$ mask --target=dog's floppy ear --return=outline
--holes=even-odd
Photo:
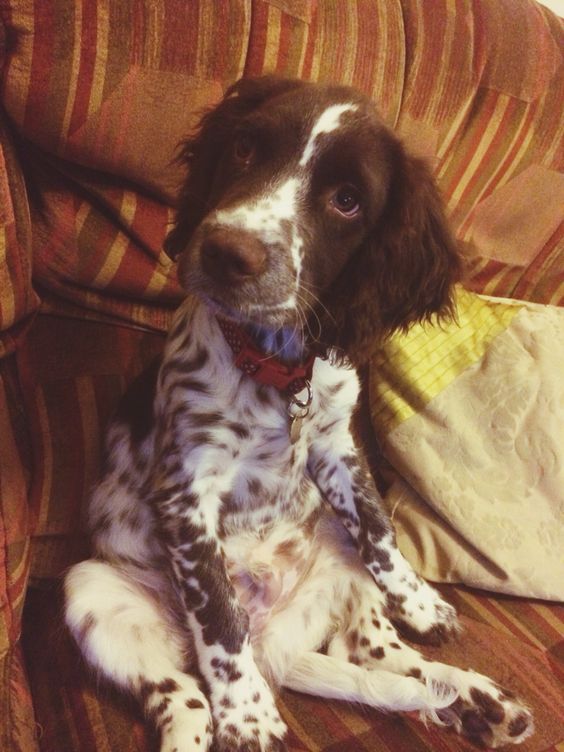
[[[428,320],[436,313],[439,318],[453,315],[452,285],[460,278],[462,259],[445,217],[442,201],[430,172],[423,160],[410,156],[392,133],[386,131],[384,138],[389,167],[389,184],[385,206],[373,230],[351,259],[333,286],[334,301],[328,300],[327,304],[334,316],[338,345],[356,362],[362,362],[370,356],[370,350],[378,340],[398,330],[407,330],[412,323]]]
[[[304,85],[301,81],[273,76],[265,76],[259,78],[241,79],[229,88],[220,102],[204,114],[193,136],[186,140],[179,150],[178,160],[186,166],[188,174],[185,182],[180,192],[174,226],[165,240],[164,249],[169,256],[174,259],[184,250],[193,232],[208,211],[208,199],[213,182],[218,160],[224,152],[225,147],[239,122],[265,101],[286,91]]]

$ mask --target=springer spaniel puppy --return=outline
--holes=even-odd
[[[424,719],[449,726],[483,746],[520,742],[532,732],[531,713],[511,694],[483,675],[424,659],[400,638],[437,643],[458,630],[454,609],[414,572],[396,548],[392,526],[349,428],[360,388],[353,365],[366,359],[375,340],[411,323],[451,312],[450,290],[460,264],[433,182],[422,162],[407,155],[364,97],[348,88],[267,77],[237,82],[202,120],[199,131],[182,149],[189,173],[165,250],[178,261],[179,280],[190,294],[175,316],[162,361],[130,388],[108,434],[103,475],[88,509],[95,557],[72,568],[65,579],[66,621],[84,656],[101,675],[138,698],[161,737],[161,752],[230,752],[281,752],[286,729],[274,702],[276,686],[361,703],[386,711],[419,711]]]

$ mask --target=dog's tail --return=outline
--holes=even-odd
[[[457,691],[451,686],[435,679],[425,684],[416,678],[399,675],[385,670],[369,670],[343,660],[315,652],[309,652],[302,655],[291,668],[282,682],[285,687],[308,694],[334,699],[365,704],[383,711],[420,711],[423,716],[440,723],[435,711],[448,707],[457,698]]]

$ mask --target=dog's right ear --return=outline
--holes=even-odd
[[[297,79],[286,79],[275,76],[265,76],[257,78],[241,79],[228,89],[220,102],[204,114],[194,134],[180,146],[177,160],[185,165],[188,173],[178,199],[174,226],[164,241],[164,250],[174,261],[186,247],[192,234],[209,209],[208,201],[217,167],[218,160],[224,152],[225,147],[240,121],[267,100],[305,84]]]

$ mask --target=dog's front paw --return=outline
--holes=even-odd
[[[216,721],[214,752],[286,752],[286,746],[283,740],[286,733],[286,726],[280,716],[267,683],[263,681],[260,687],[255,687],[253,692],[247,696],[239,692],[240,688],[234,686],[233,691],[220,698],[214,716]]]
[[[264,740],[256,737],[242,737],[238,729],[235,727],[225,734],[216,735],[216,740],[212,748],[212,752],[287,752],[287,747],[282,740],[271,735],[265,745]]]
[[[205,752],[212,748],[212,729],[211,718],[199,718],[193,713],[179,712],[174,714],[170,714],[164,718],[162,726],[160,730],[161,740],[159,752]]]
[[[466,675],[465,686],[461,687],[459,696],[452,705],[437,711],[437,715],[442,722],[453,726],[456,731],[480,747],[496,748],[510,744],[519,744],[532,734],[534,729],[533,719],[529,710],[517,700],[512,693],[500,687],[486,677],[469,671]]]
[[[386,601],[387,615],[402,634],[408,639],[421,644],[439,645],[458,634],[461,630],[457,615],[454,607],[442,599],[438,592],[419,577],[414,576],[413,582],[408,585],[401,594],[388,592]]]

